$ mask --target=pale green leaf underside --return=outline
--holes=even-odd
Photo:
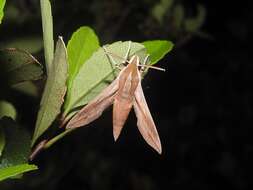
[[[147,51],[147,52],[150,56],[151,65],[155,64],[156,63],[164,57],[167,53],[171,51],[173,47],[173,43],[169,41],[163,40],[153,40],[151,41],[146,41],[142,43],[145,47]]]
[[[67,96],[64,112],[65,116],[72,111],[71,115],[75,113],[80,107],[88,103],[92,99],[114,80],[117,75],[118,69],[115,69],[115,65],[110,60],[105,52],[103,48],[99,48],[86,62],[80,69],[73,81],[72,87],[68,97]],[[123,58],[125,57],[130,41],[123,42],[119,41],[114,43],[110,45],[105,46],[108,52],[112,53]],[[137,54],[140,58],[141,62],[143,61],[146,55],[146,51],[144,46],[139,43],[131,42],[130,55]],[[117,65],[123,62],[121,59],[114,57]],[[77,109],[74,112],[73,109]]]
[[[61,109],[61,107],[66,90],[66,84],[68,69],[67,58],[67,54],[65,46],[63,41],[60,37],[57,43],[55,55],[51,69],[49,73],[48,72],[48,76],[46,84],[40,105],[41,105],[37,118],[35,130],[32,141],[32,146],[38,138],[39,137],[45,132],[56,118],[59,113],[60,113]]]
[[[20,174],[30,171],[38,169],[36,165],[22,164],[21,165],[11,166],[6,168],[0,169],[0,181],[4,180],[11,177],[14,177]]]
[[[88,27],[84,26],[79,28],[76,32],[74,32],[67,46],[68,60],[69,67],[68,76],[67,87],[68,85],[67,97],[69,96],[70,88],[71,90],[73,80],[78,72],[81,66],[85,63],[87,59],[89,59],[94,52],[99,48],[99,41],[96,35],[92,29]]]

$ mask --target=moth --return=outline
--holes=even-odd
[[[107,87],[95,98],[85,106],[70,120],[66,126],[66,129],[71,129],[80,127],[88,124],[100,117],[104,110],[113,104],[113,132],[114,140],[117,140],[133,106],[137,119],[137,126],[142,136],[148,144],[156,150],[160,154],[162,153],[162,149],[160,139],[154,122],[145,99],[141,84],[141,71],[140,66],[145,67],[145,63],[141,66],[139,57],[137,55],[133,55],[128,62],[127,60],[124,62],[128,63],[119,73],[116,79]],[[127,54],[129,53],[130,45],[129,46]]]

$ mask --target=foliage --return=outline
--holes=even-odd
[[[37,118],[34,135],[33,137],[32,144],[33,145],[38,138],[39,137],[43,134],[56,118],[57,116],[60,112],[61,106],[63,103],[63,98],[66,92],[66,84],[68,73],[67,57],[67,53],[65,45],[61,37],[58,40],[56,47],[55,56],[50,70],[49,71],[47,81],[42,97],[40,105],[40,109]]]
[[[99,47],[99,38],[92,29],[86,26],[83,26],[73,33],[66,49],[63,39],[59,36],[54,53],[53,26],[53,22],[51,10],[51,5],[49,0],[40,0],[43,34],[45,64],[47,75],[46,81],[39,108],[35,129],[32,140],[25,129],[19,126],[17,122],[5,116],[16,118],[16,114],[15,107],[11,104],[4,100],[0,102],[0,114],[2,118],[0,121],[0,180],[2,180],[12,177],[18,177],[25,172],[37,169],[37,166],[28,164],[27,162],[30,155],[31,148],[37,141],[53,124],[62,125],[83,106],[93,99],[99,93],[114,80],[118,73],[118,68],[122,66],[123,59],[126,59],[126,52],[129,52],[128,58],[134,54],[139,55],[141,64],[149,53],[151,60],[148,64],[155,64],[167,54],[172,49],[173,45],[171,42],[164,40],[148,41],[140,43],[129,41],[119,41]],[[31,81],[41,79],[43,76],[42,66],[29,52],[35,53],[41,50],[42,44],[39,37],[27,37],[25,38],[18,38],[0,45],[6,49],[0,51],[1,65],[4,69],[9,87],[13,89],[18,89],[27,94],[36,95],[36,88]],[[47,148],[55,142],[70,132],[68,131],[63,131],[41,148]],[[108,53],[119,56],[113,60],[109,58]],[[56,121],[60,114],[62,120]]]
[[[50,0],[40,0],[41,9],[42,19],[43,36],[44,46],[45,58],[47,73],[49,73],[51,68],[52,63],[54,58],[54,49],[53,30],[53,20],[52,16]]]
[[[71,38],[68,43],[67,47],[68,55],[69,72],[68,81],[68,88],[66,100],[66,101],[64,106],[66,111],[69,104],[71,104],[69,102],[72,97],[76,95],[73,94],[72,88],[76,75],[80,75],[79,72],[80,68],[83,67],[86,62],[91,56],[99,47],[99,42],[98,38],[92,29],[88,27],[84,26],[85,27],[81,27],[75,32],[74,32]],[[81,75],[85,76],[88,73],[82,73]]]
[[[4,8],[6,0],[0,0],[0,24],[1,24],[3,16],[4,16]]]
[[[161,59],[169,52],[172,50],[173,46],[173,45],[170,41],[162,40],[155,40],[151,41],[146,41],[142,43],[145,47],[147,51],[147,55],[148,54],[150,55],[150,59],[151,63],[150,64],[152,65],[156,63]]]
[[[0,50],[0,63],[5,72],[4,74],[8,77],[7,78],[9,85],[14,85],[23,82],[31,80],[37,80],[41,78],[43,73],[42,67],[40,63],[29,53],[23,50],[18,49],[14,48],[7,48],[9,49]]]
[[[37,169],[36,165],[31,165],[27,164],[28,159],[30,152],[30,137],[27,131],[23,130],[15,121],[8,117],[3,117],[0,121],[0,129],[4,132],[5,138],[5,144],[2,155],[1,154],[0,161],[0,181],[10,177],[14,177],[19,174],[21,174],[25,172]],[[1,139],[0,142],[2,141]]]

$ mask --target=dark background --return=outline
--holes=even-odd
[[[33,162],[39,166],[41,170],[28,174],[21,180],[10,180],[1,184],[1,190],[8,189],[45,189],[49,190],[64,189],[114,189],[121,190],[132,189],[136,190],[195,189],[249,189],[252,178],[252,166],[253,150],[251,130],[253,123],[252,117],[253,111],[252,75],[253,67],[248,49],[249,43],[249,27],[252,15],[249,4],[245,1],[197,1],[190,0],[174,1],[171,10],[167,10],[161,22],[152,15],[152,8],[160,1],[152,0],[127,0],[123,1],[115,0],[105,1],[95,0],[83,1],[79,0],[67,1],[54,0],[52,4],[53,8],[55,40],[58,35],[62,35],[67,43],[73,31],[84,25],[92,27],[98,35],[102,44],[109,43],[120,40],[130,40],[140,42],[145,40],[160,39],[172,40],[176,47],[157,65],[166,69],[165,73],[151,70],[142,82],[145,95],[161,138],[163,152],[161,157],[145,143],[137,129],[134,113],[131,114],[118,141],[114,143],[112,133],[111,108],[87,128],[83,128],[66,137],[52,147],[38,156]],[[13,6],[19,13],[7,15],[0,28],[0,41],[3,42],[31,35],[42,36],[41,27],[39,1],[35,0],[7,1],[7,5]],[[33,98],[20,93],[7,94],[1,95],[13,103],[18,109],[20,122],[28,128],[32,134],[39,103],[39,98]],[[173,7],[180,5],[184,6],[185,19],[195,17],[198,12],[197,8],[200,3],[205,8],[206,16],[195,31],[187,31],[183,24],[175,27],[175,17],[172,13]],[[39,60],[43,63],[43,51],[36,54]]]

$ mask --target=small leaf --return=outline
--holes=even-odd
[[[14,48],[21,49],[28,52],[32,53],[36,53],[42,49],[43,47],[43,42],[41,38],[37,36],[28,36],[30,37],[25,37],[19,38],[6,42],[2,44],[1,43],[1,48]]]
[[[173,14],[173,19],[174,17],[173,23],[174,28],[175,26],[175,31],[178,32],[182,27],[183,22],[185,15],[184,16],[185,12],[184,7],[182,4],[178,4],[174,6],[172,14]]]
[[[3,16],[4,16],[4,8],[6,0],[0,0],[0,24],[1,24]]]
[[[26,172],[38,169],[39,168],[35,165],[23,164],[20,165],[12,166],[6,168],[0,169],[0,181],[2,181],[8,178],[11,178],[16,177],[16,176]]]
[[[5,135],[3,130],[0,125],[0,158],[1,158],[3,150],[4,150],[5,144],[6,143],[5,139]]]
[[[13,85],[22,82],[30,80],[37,80],[41,78],[43,73],[42,67],[40,64],[32,55],[25,51],[19,49],[13,48],[7,48],[9,49],[0,50],[0,64],[4,71],[8,81],[10,85]]]
[[[8,117],[3,117],[0,121],[0,128],[4,129],[6,144],[2,156],[0,159],[0,169],[21,164],[23,164],[27,163],[29,154],[30,154],[30,136],[27,131],[26,131],[22,128],[12,119]]]
[[[64,116],[65,116],[75,109],[88,103],[92,99],[107,86],[108,86],[117,75],[117,72],[115,72],[115,64],[111,62],[111,61],[103,48],[99,48],[86,62],[80,69],[73,81],[72,87],[66,100],[64,108]],[[127,50],[129,46],[129,41],[125,42],[118,41],[110,45],[105,46],[108,51],[109,52],[123,58],[126,54]],[[146,55],[146,51],[143,45],[136,43],[132,42],[130,50],[130,56],[134,54],[139,53],[140,61],[142,62]],[[115,59],[117,65],[118,64],[122,63],[122,59],[113,58]]]
[[[0,119],[4,116],[10,117],[14,120],[16,119],[16,115],[17,115],[15,107],[10,103],[9,102],[0,100]]]
[[[155,5],[152,9],[151,11],[152,15],[158,22],[162,23],[165,15],[169,10],[173,4],[174,0],[160,0],[160,2]]]
[[[46,84],[41,101],[40,105],[40,109],[38,113],[35,130],[32,141],[32,146],[38,138],[47,130],[60,112],[61,111],[61,107],[66,90],[66,84],[68,68],[67,59],[67,55],[66,48],[64,42],[60,36],[56,46],[55,56],[53,62],[50,72],[49,71],[48,76]]]
[[[77,31],[73,33],[71,38],[69,42],[68,41],[67,49],[68,55],[69,73],[67,86],[68,86],[67,96],[69,96],[70,88],[71,90],[73,80],[77,74],[80,69],[81,66],[85,63],[87,59],[89,59],[94,52],[99,48],[99,42],[97,37],[93,30],[91,28],[84,26],[85,27],[80,27]]]
[[[163,40],[154,40],[152,41],[146,41],[142,43],[145,47],[147,49],[147,53],[150,55],[151,65],[155,64],[156,63],[161,59],[169,52],[171,51],[173,47],[173,43],[169,41]]]
[[[16,84],[12,86],[12,88],[20,92],[33,97],[37,97],[39,95],[38,88],[34,83],[30,81],[26,81],[26,82]]]
[[[1,181],[7,178],[20,177],[22,173],[33,170],[37,169],[38,168],[34,165],[29,165],[27,164],[29,153],[30,155],[30,135],[13,120],[11,118],[5,117],[0,120],[0,129],[4,129],[3,130],[5,134],[6,143],[5,147],[3,151],[2,157],[0,157],[0,181]]]
[[[51,5],[49,0],[40,0],[41,11],[42,23],[43,33],[44,49],[45,59],[47,71],[47,75],[48,74],[51,68],[54,57],[54,49],[53,30],[53,21],[51,9]]]
[[[204,6],[200,5],[197,6],[197,11],[198,11],[196,16],[191,18],[186,19],[184,24],[185,26],[185,30],[188,32],[197,32],[203,24],[205,20],[206,16],[206,10]]]

